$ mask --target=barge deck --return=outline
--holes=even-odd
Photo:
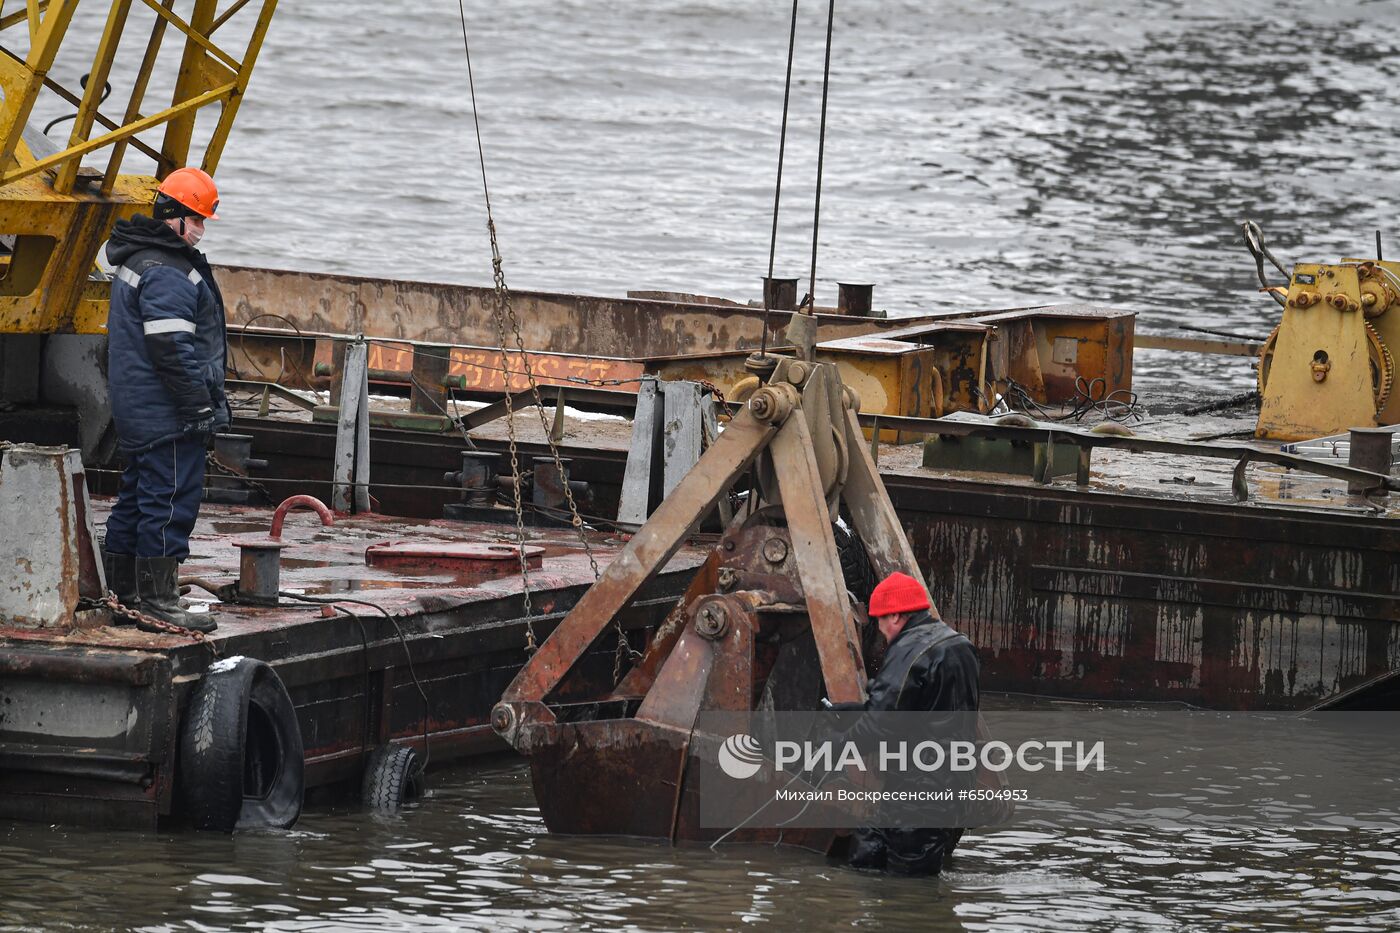
[[[979,645],[986,689],[1106,701],[1167,701],[1220,709],[1302,709],[1339,702],[1380,709],[1394,706],[1400,657],[1400,497],[1350,495],[1345,480],[1269,463],[1250,463],[1244,472],[1249,499],[1235,498],[1237,461],[1222,451],[1278,452],[1278,445],[1241,438],[1252,422],[1252,411],[1229,414],[1150,413],[1131,429],[1136,438],[1183,444],[1180,454],[1145,453],[1111,447],[1094,449],[1086,483],[1080,486],[1072,469],[1045,482],[1010,472],[924,465],[922,444],[880,444],[878,459],[884,481],[941,613]],[[385,429],[373,434],[375,472],[392,485],[422,483],[421,488],[375,490],[399,508],[437,515],[456,494],[435,484],[460,455],[462,437]],[[334,429],[284,416],[240,419],[235,429],[254,436],[258,455],[269,459],[268,476],[292,478],[276,491],[321,490]],[[631,427],[625,421],[573,414],[566,418],[562,453],[572,460],[571,474],[590,483],[594,515],[615,515]],[[516,433],[527,453],[547,449],[537,419],[517,413]],[[471,432],[477,447],[505,455],[500,423]],[[936,436],[939,423],[927,421],[923,430]],[[1084,428],[1065,424],[1065,439]],[[289,435],[293,423],[308,433]]]
[[[527,626],[517,555],[502,543],[511,537],[502,525],[391,518],[377,514],[341,516],[328,528],[308,513],[292,512],[282,532],[281,591],[327,602],[322,606],[284,596],[275,607],[219,603],[218,627],[205,644],[182,636],[111,626],[106,612],[80,612],[76,628],[64,635],[7,627],[0,630],[0,817],[151,829],[174,809],[173,781],[180,723],[192,690],[212,664],[244,656],[268,661],[291,693],[305,754],[306,788],[357,781],[372,750],[389,742],[414,747],[435,765],[471,754],[506,749],[489,727],[489,711],[526,657],[527,627],[542,641],[594,580],[590,565],[572,529],[531,529],[541,566],[529,573],[534,622]],[[237,576],[240,538],[267,536],[267,509],[206,504],[191,542],[192,552],[181,576],[219,589]],[[636,646],[667,616],[704,554],[688,546],[654,579],[623,624]],[[609,641],[582,661],[571,682],[584,694],[612,684],[615,654]],[[413,544],[413,565],[366,564],[366,549],[382,543]],[[621,543],[607,534],[589,533],[590,549],[604,568]],[[92,499],[99,523],[111,501]]]

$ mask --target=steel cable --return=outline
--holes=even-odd
[[[832,40],[834,24],[834,12],[835,0],[829,0],[822,94],[814,210],[811,264],[808,297],[810,303],[811,313],[815,314],[816,302],[816,289],[815,285],[817,265],[819,226],[827,117]]]
[[[766,355],[770,309],[770,297],[775,267],[775,258],[783,171],[785,158],[785,147],[788,123],[798,7],[799,0],[793,0],[784,93],[776,183],[775,188],[767,282],[764,297],[764,320],[761,338],[760,355]]]

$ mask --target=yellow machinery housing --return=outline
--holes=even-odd
[[[115,222],[149,207],[160,179],[175,168],[190,164],[198,112],[218,112],[198,160],[205,172],[215,173],[277,0],[229,0],[220,13],[218,0],[191,0],[188,19],[174,13],[175,0],[110,0],[92,59],[60,55],[69,33],[85,33],[90,48],[91,29],[72,29],[82,0],[30,0],[17,4],[0,1],[0,270],[0,403],[0,438],[61,442],[65,438],[25,436],[24,425],[53,424],[52,418],[26,420],[11,415],[17,406],[66,405],[82,412],[81,441],[85,454],[91,453],[108,422],[104,380],[98,370],[107,312],[109,283],[95,261]],[[173,32],[181,52],[169,105],[144,114],[145,100],[167,36]],[[30,122],[44,95],[75,108],[64,145],[52,140]],[[153,162],[152,174],[121,174],[122,162],[133,149]],[[115,85],[123,86],[125,105],[120,113],[104,113],[100,106]],[[85,75],[80,94],[50,76],[55,73]],[[136,32],[140,22],[145,42],[122,49],[123,35]],[[242,49],[238,58],[223,46],[234,37]],[[103,168],[83,161],[104,152]],[[161,130],[159,143],[142,137]]]
[[[1394,391],[1395,365],[1391,348],[1400,344],[1400,263],[1345,258],[1340,264],[1297,264],[1290,279],[1282,319],[1261,349],[1258,374],[1261,408],[1256,430],[1257,437],[1288,441],[1308,439],[1341,433],[1353,428],[1400,423],[1400,400]]]

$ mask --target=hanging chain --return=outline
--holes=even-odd
[[[214,451],[207,451],[206,456],[206,463],[218,474],[239,480],[251,490],[263,496],[265,501],[270,504],[276,501],[266,486],[247,475],[239,472],[221,462],[217,457]]]
[[[460,0],[459,7],[486,213],[492,261],[494,288],[493,315],[496,323],[503,368],[509,369],[507,329],[512,336],[550,454],[563,488],[572,526],[583,549],[596,582],[601,574],[581,517],[544,409],[544,403],[523,338],[519,319],[513,307],[503,270],[503,264],[489,194],[464,8]],[[532,623],[533,611],[529,582],[523,516],[522,486],[510,382],[507,375],[504,393],[513,496],[526,618],[526,649],[532,653],[537,649],[537,642]],[[614,620],[618,640],[614,663],[614,684],[620,681],[622,664],[626,656],[641,657],[627,642],[625,633],[619,618]]]
[[[533,626],[533,612],[523,515],[522,485],[512,395],[508,381],[504,397],[506,412],[505,419],[508,437],[509,460],[511,469],[514,513],[526,628],[526,651],[533,655],[538,646]],[[504,365],[506,354],[506,310],[508,295],[501,266],[493,221],[488,214],[488,221],[495,274],[495,289],[493,305],[493,316],[497,326],[499,344]]]

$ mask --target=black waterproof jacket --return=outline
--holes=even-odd
[[[979,707],[979,666],[975,651],[967,638],[925,611],[913,616],[889,645],[878,674],[870,683],[864,708],[868,711],[976,711]]]
[[[189,424],[213,414],[215,431],[229,424],[229,412],[223,387],[227,350],[223,300],[203,253],[185,244],[167,225],[139,214],[130,220],[117,222],[106,248],[107,258],[114,267],[108,323],[108,382],[119,444],[127,452],[139,452],[182,434]]]
[[[879,673],[871,680],[863,709],[869,712],[969,712],[979,709],[979,665],[970,640],[925,611],[913,616],[887,648]],[[850,865],[912,875],[937,874],[961,837],[962,830],[945,828],[863,828],[854,833],[849,859]],[[882,737],[882,727],[862,716],[849,735],[859,743],[872,745]],[[975,738],[974,719],[962,716],[949,724],[956,735],[968,740]],[[969,789],[975,777],[967,772],[951,781],[949,789]],[[898,789],[899,778],[896,774],[891,789]]]

